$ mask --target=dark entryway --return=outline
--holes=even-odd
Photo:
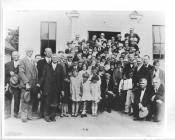
[[[97,38],[99,38],[101,33],[104,33],[105,35],[105,37],[108,41],[108,39],[112,39],[110,38],[114,36],[114,37],[118,36],[116,35],[122,32],[117,32],[103,31],[88,31],[88,39],[92,39],[93,34],[94,35],[97,35]]]

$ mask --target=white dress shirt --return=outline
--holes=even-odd
[[[140,102],[142,102],[142,101],[146,88],[142,90],[141,93],[140,98]]]
[[[53,70],[55,71],[57,64],[58,63],[52,63]]]
[[[16,69],[19,64],[19,61],[14,61],[14,66]]]
[[[46,60],[48,64],[49,63],[51,62],[51,58],[45,57]]]

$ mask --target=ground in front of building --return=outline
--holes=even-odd
[[[133,121],[132,117],[122,113],[115,111],[111,112],[113,113],[109,113],[105,112],[101,114],[100,114],[96,117],[92,117],[91,115],[87,115],[89,116],[85,118],[81,118],[79,115],[76,119],[75,117],[61,118],[58,115],[56,119],[58,121],[54,122],[46,122],[42,119],[38,119],[30,121],[26,123],[22,123],[20,119],[11,118],[5,119],[5,126],[4,130],[5,136],[12,137],[46,137],[101,137],[160,137],[164,135],[163,130],[165,129],[164,128],[163,124],[159,123],[152,122],[146,121]]]

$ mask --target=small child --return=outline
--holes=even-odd
[[[90,89],[92,96],[92,114],[93,116],[97,116],[98,106],[98,104],[101,99],[101,91],[100,86],[98,82],[99,80],[99,76],[97,75],[95,75],[91,78]]]
[[[77,70],[74,70],[73,72],[73,76],[70,77],[70,91],[72,103],[72,115],[70,116],[75,117],[79,116],[78,115],[79,105],[80,99],[81,101],[80,86],[81,80],[79,79]]]
[[[124,74],[122,79],[120,80],[119,89],[119,94],[121,98],[120,97],[121,101],[120,99],[121,103],[121,111],[125,110],[124,111],[124,112],[128,112],[127,109],[128,111],[128,107],[129,105],[125,105],[125,101],[126,103],[127,104],[128,104],[130,96],[130,94],[132,91],[132,86],[133,88],[131,74],[130,75],[129,73],[130,77],[126,77],[126,74]]]
[[[68,107],[70,92],[70,80],[71,72],[69,71],[66,77],[63,82],[65,83],[63,84],[64,90],[64,95],[62,95],[60,99],[61,99],[61,113],[60,117],[64,117],[62,116],[67,117],[69,117],[68,112]]]
[[[81,83],[81,90],[82,96],[81,101],[83,101],[83,110],[81,116],[82,117],[87,117],[86,112],[87,103],[88,101],[92,101],[92,96],[90,92],[90,81],[88,80],[89,76],[89,75],[87,72],[82,75],[83,79],[83,81]]]
[[[134,103],[134,96],[132,91],[133,87],[132,79],[133,75],[133,74],[134,73],[130,72],[127,78],[128,84],[128,89],[126,97],[125,107],[125,111],[123,111],[127,114],[131,115],[133,112],[132,104]]]

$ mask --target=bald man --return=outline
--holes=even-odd
[[[40,80],[45,66],[48,64],[50,64],[52,60],[51,59],[52,53],[52,49],[50,48],[45,48],[44,55],[45,53],[45,55],[44,59],[39,60],[37,64],[38,74],[38,79]],[[40,109],[40,113],[39,115],[42,119],[44,116],[44,110],[43,106],[44,102],[44,98],[41,94],[41,100]],[[36,113],[38,109],[38,105],[37,100],[36,98],[36,102],[33,107],[33,112]],[[41,89],[43,93],[43,87],[41,84]]]
[[[8,95],[12,95],[8,98],[10,98],[10,104],[13,96],[14,96],[14,117],[16,118],[20,117],[18,116],[20,101],[20,95],[21,91],[18,85],[20,83],[17,83],[14,85],[11,83],[10,82],[11,77],[15,76],[13,75],[18,75],[19,69],[19,53],[17,51],[13,51],[12,54],[12,61],[9,62],[5,64],[5,83],[6,89],[10,89],[8,88],[10,87],[11,94]]]
[[[42,86],[43,88],[42,97],[43,95],[43,104],[44,118],[46,122],[56,121],[55,116],[56,118],[56,111],[57,107],[59,104],[60,103],[59,100],[61,94],[64,94],[63,87],[64,75],[64,71],[62,66],[58,62],[58,58],[57,54],[53,54],[52,57],[52,63],[49,64],[44,67],[42,75],[39,81],[39,82],[38,86]]]

